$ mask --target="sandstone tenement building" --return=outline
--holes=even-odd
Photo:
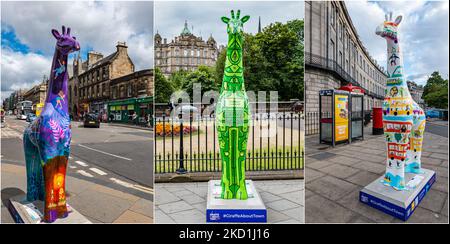
[[[155,36],[155,61],[156,67],[160,68],[162,73],[167,76],[177,71],[182,70],[190,71],[194,70],[201,65],[213,66],[217,59],[219,53],[219,49],[215,40],[211,35],[206,42],[200,37],[195,36],[188,27],[188,23],[186,21],[180,35],[174,38],[175,39],[168,43],[166,38],[163,39],[158,32]]]

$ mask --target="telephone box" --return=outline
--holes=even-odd
[[[326,144],[330,144],[334,147],[337,143],[351,143],[350,130],[349,108],[350,94],[348,91],[338,90],[321,90],[319,93],[319,117],[320,125],[319,129],[320,139],[320,143]]]
[[[350,126],[350,142],[353,140],[364,140],[364,96],[365,90],[357,86],[353,86],[352,84],[348,84],[350,85],[343,86],[338,90],[348,91],[350,94],[349,100],[351,109],[349,114]]]

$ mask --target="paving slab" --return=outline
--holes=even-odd
[[[192,210],[188,210],[174,213],[168,215],[177,223],[205,223],[206,221],[206,214],[196,209],[190,209]]]
[[[197,182],[188,184],[182,183],[159,183],[155,185],[156,196],[155,203],[155,223],[206,223],[206,206],[207,182]],[[287,222],[304,223],[303,209],[304,201],[303,197],[304,193],[304,180],[264,180],[253,182],[268,210],[268,223],[274,223]],[[291,216],[295,211],[300,212],[300,216]],[[169,197],[164,199],[160,194]],[[187,191],[193,194],[185,193]]]
[[[367,186],[369,184],[379,177],[379,175],[377,174],[366,171],[362,171],[361,169],[361,171],[345,179],[348,181],[352,183],[360,186],[363,187]]]
[[[338,200],[350,193],[354,191],[359,188],[353,184],[337,178],[330,176],[325,176],[310,183],[306,187],[310,190],[325,197],[334,201]],[[306,205],[306,209],[310,206]]]
[[[348,177],[352,176],[359,172],[361,170],[350,167],[342,165],[336,164],[335,164],[319,169],[319,171],[334,176],[338,178],[344,179]]]
[[[354,212],[346,208],[342,207],[342,206],[319,195],[316,195],[306,199],[305,215],[306,219],[305,218],[306,223],[345,223],[349,221],[355,214]]]

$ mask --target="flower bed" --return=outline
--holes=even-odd
[[[167,123],[163,125],[163,123],[157,123],[155,127],[155,132],[156,136],[171,136],[172,134],[175,135],[179,135],[181,130],[181,126],[178,124],[174,124],[172,127],[172,124],[168,123]],[[183,134],[189,134],[197,131],[197,128],[193,127],[188,126],[190,125],[185,126],[184,124],[183,129]]]

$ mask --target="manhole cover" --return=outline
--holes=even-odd
[[[328,152],[323,152],[316,154],[309,157],[319,160],[323,160],[336,156],[336,154]]]

